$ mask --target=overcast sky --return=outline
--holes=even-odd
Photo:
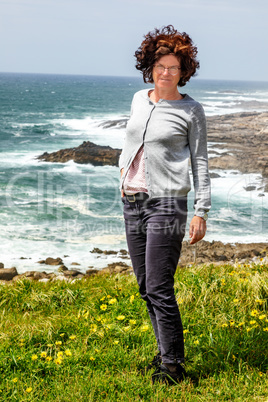
[[[139,75],[134,66],[135,62],[133,55],[143,39],[143,35],[156,27],[172,24],[180,31],[185,31],[191,36],[199,51],[200,68],[198,77],[208,79],[259,80],[268,81],[268,0],[124,0],[0,0],[0,72],[25,72],[71,74],[132,76]]]

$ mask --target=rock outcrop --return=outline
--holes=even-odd
[[[111,148],[110,146],[103,146],[97,145],[89,141],[84,141],[80,146],[73,148],[65,149],[61,150],[51,153],[46,152],[40,156],[37,157],[37,159],[48,162],[56,162],[65,163],[71,160],[79,164],[91,164],[95,166],[109,165],[114,166],[118,166],[119,157],[121,152],[120,149]]]

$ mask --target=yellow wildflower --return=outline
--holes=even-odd
[[[58,359],[59,358],[62,358],[63,356],[63,352],[61,351],[60,350],[57,354]]]
[[[252,320],[248,323],[250,323],[250,325],[254,325],[256,322],[256,320]]]
[[[189,331],[190,330],[186,329],[182,332],[185,334],[189,333]]]
[[[62,333],[61,332],[60,337],[64,337],[64,335],[66,334]]]
[[[266,318],[266,316],[267,315],[263,314],[258,317],[261,321],[262,320]]]
[[[31,393],[32,391],[32,387],[28,387],[26,390],[27,393]]]
[[[247,328],[246,331],[249,332],[254,328],[252,326],[251,328]]]
[[[258,310],[255,309],[251,311],[250,314],[253,318],[254,317],[258,315],[259,314]]]
[[[255,302],[259,304],[263,304],[264,302],[264,300],[258,299],[256,299]]]
[[[104,301],[105,300],[105,296],[103,296],[100,300],[100,301]]]
[[[101,317],[98,316],[96,319],[97,322],[100,322],[102,320]]]
[[[48,344],[47,347],[51,348],[52,346],[53,348],[53,344]]]
[[[62,362],[63,361],[62,358],[58,357],[59,358],[55,359],[55,363],[58,365],[60,365]]]
[[[112,342],[116,345],[120,343],[119,342],[118,340],[114,340],[114,342]]]
[[[68,349],[65,350],[65,355],[69,357],[72,356],[72,352]]]
[[[76,335],[72,335],[68,338],[71,340],[72,340],[76,339]]]
[[[182,298],[178,298],[177,301],[180,305],[181,304],[183,303],[183,299]]]
[[[101,351],[99,349],[95,349],[95,352],[98,353]]]
[[[268,331],[268,327],[266,327],[262,329],[264,330],[262,331],[266,331],[267,332]]]
[[[124,332],[128,332],[132,329],[131,328],[130,326],[127,326],[124,328]]]
[[[100,307],[101,310],[104,311],[107,309],[107,305],[106,304],[102,304]]]
[[[33,354],[31,358],[34,362],[35,361],[39,358],[38,357],[35,353],[34,356]]]
[[[47,356],[47,352],[43,351],[45,352],[41,352],[40,356],[42,357],[40,358],[45,358]]]
[[[18,378],[13,378],[12,381],[13,383],[17,383],[18,382]]]
[[[240,322],[238,325],[238,327],[240,327],[244,325],[246,323],[244,322]]]
[[[116,317],[118,321],[119,320],[122,321],[123,319],[124,321],[125,317],[124,315],[120,315]]]
[[[92,361],[94,361],[96,359],[92,356],[91,355],[89,359]]]
[[[234,299],[233,302],[235,303],[239,303],[239,299]]]
[[[235,325],[235,321],[234,320],[230,320],[230,326],[234,326]]]
[[[62,345],[62,341],[57,341],[56,340],[55,345],[58,346]]]
[[[51,356],[47,356],[46,359],[46,361],[50,362],[52,359],[52,357]]]
[[[149,325],[147,324],[145,324],[140,327],[141,332],[145,332],[149,330]]]
[[[131,295],[130,298],[130,302],[132,303],[134,301],[135,295]]]
[[[228,324],[227,323],[223,323],[222,325],[223,329],[224,327],[228,327]]]
[[[97,330],[97,325],[95,324],[91,324],[90,328],[92,332],[96,332]]]
[[[194,343],[196,345],[198,345],[199,344],[199,340],[195,340]]]
[[[130,325],[135,325],[136,324],[136,320],[130,319],[129,322]]]

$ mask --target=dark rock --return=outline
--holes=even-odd
[[[247,191],[251,191],[256,190],[256,186],[252,185],[249,185],[243,188]]]
[[[18,275],[17,269],[14,267],[10,268],[0,268],[0,280],[9,281],[11,281],[14,277]]]
[[[95,269],[90,269],[86,271],[86,275],[89,276],[94,275],[99,273],[99,270]]]
[[[51,153],[50,154],[46,152],[38,157],[36,158],[47,162],[57,162],[64,163],[72,160],[77,163],[81,164],[85,164],[89,163],[95,166],[101,166],[105,165],[118,166],[119,157],[121,153],[121,149],[116,149],[109,146],[103,146],[97,145],[89,141],[84,141],[81,145],[75,148],[64,149]]]
[[[63,263],[62,259],[58,257],[59,258],[54,259],[54,258],[49,257],[45,260],[38,261],[39,264],[43,264],[55,266],[53,265],[59,265],[63,264]]]
[[[4,264],[2,263],[0,263],[0,269],[3,269],[4,268]]]
[[[65,265],[61,265],[58,269],[57,271],[59,272],[63,272],[68,271],[68,269]]]
[[[211,173],[210,174],[210,178],[217,178],[222,177],[220,175],[214,172],[213,172]]]
[[[83,277],[83,275],[80,271],[76,270],[67,270],[69,271],[64,271],[63,273],[65,277],[77,277],[78,275],[82,275]]]

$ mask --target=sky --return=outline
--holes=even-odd
[[[140,74],[135,68],[134,52],[140,46],[144,35],[155,28],[171,24],[180,32],[188,32],[198,49],[198,58],[200,62],[199,78],[210,79],[268,81],[268,0],[93,0],[0,0],[0,72],[98,75],[121,76],[139,76]]]

